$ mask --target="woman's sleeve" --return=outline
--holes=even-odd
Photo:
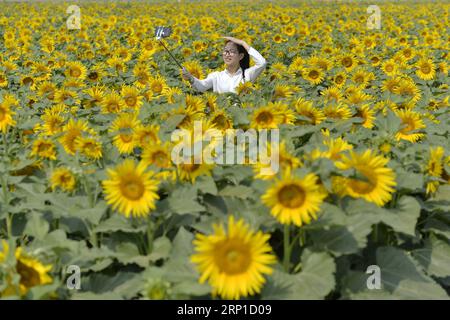
[[[191,83],[193,87],[197,90],[201,92],[203,92],[213,87],[213,83],[216,75],[216,72],[211,72],[213,73],[208,74],[207,78],[202,80],[200,80],[195,77],[193,77],[193,82]]]
[[[254,81],[265,68],[267,64],[266,60],[257,50],[252,47],[247,51],[252,58],[255,63],[255,65],[245,70],[246,74],[246,79],[248,79],[252,82]]]

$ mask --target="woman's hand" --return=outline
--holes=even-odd
[[[225,37],[221,37],[235,43],[239,45],[241,45],[248,51],[250,48],[250,46],[244,41],[240,39],[238,39],[234,37],[228,36],[223,36]]]
[[[191,73],[185,68],[183,67],[182,71],[182,75],[183,79],[188,81],[192,83],[193,79],[193,77]]]

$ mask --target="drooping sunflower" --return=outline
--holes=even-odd
[[[324,113],[325,118],[340,120],[345,120],[351,118],[352,114],[351,109],[345,104],[340,103],[338,104],[330,104],[326,106],[323,110],[323,115]]]
[[[136,146],[136,141],[134,138],[135,129],[140,125],[140,123],[135,114],[125,113],[118,116],[113,122],[110,127],[109,131],[115,133],[113,140],[113,145],[118,149],[119,153],[124,154],[131,153]]]
[[[281,180],[277,180],[273,186],[271,186],[261,198],[262,202],[267,206],[271,208],[271,214],[282,224],[293,224],[300,226],[310,223],[312,219],[317,219],[317,212],[319,212],[321,203],[326,196],[318,184],[318,177],[311,173],[302,178],[292,176],[290,171],[286,170]]]
[[[394,113],[400,118],[402,124],[402,128],[397,132],[396,137],[397,140],[404,140],[412,142],[416,142],[425,136],[425,134],[417,131],[426,127],[419,113],[409,110],[398,110]]]
[[[302,117],[307,118],[307,120],[300,120],[300,119],[295,122],[296,125],[301,125],[307,123],[314,125],[320,124],[321,122],[325,120],[325,116],[322,110],[321,110],[317,108],[313,107],[313,103],[302,98],[300,98],[296,100],[295,104],[296,110],[298,115]]]
[[[76,140],[82,136],[83,132],[93,132],[88,126],[87,120],[75,120],[71,118],[67,124],[63,128],[63,135],[58,139],[63,146],[66,152],[71,155],[74,155],[77,150],[76,147]]]
[[[14,254],[16,262],[15,265],[15,270],[20,277],[19,284],[19,293],[23,296],[33,287],[52,283],[53,280],[48,273],[53,267],[52,265],[45,265],[38,260],[25,253],[22,247],[16,247]],[[8,255],[10,249],[8,243],[4,240],[2,240],[2,251],[0,251],[0,264],[2,264]],[[0,297],[6,297],[14,295],[18,293],[14,285],[11,282],[4,291],[0,293]]]
[[[320,149],[314,149],[311,153],[310,158],[313,160],[319,158],[327,158],[334,161],[337,161],[341,159],[344,152],[348,150],[352,150],[353,146],[346,141],[341,137],[335,139],[327,137],[323,142],[324,146],[328,149],[323,151]]]
[[[196,266],[201,275],[199,281],[201,284],[207,281],[213,289],[212,295],[218,295],[225,299],[238,299],[257,294],[260,292],[265,282],[264,274],[272,274],[272,264],[276,263],[276,256],[272,253],[272,249],[268,242],[270,235],[253,231],[242,219],[235,222],[234,217],[230,216],[228,222],[228,227],[226,231],[223,224],[213,226],[214,233],[210,235],[197,234],[193,243],[195,248],[195,253],[191,256],[191,260]]]
[[[430,177],[440,178],[450,184],[450,177],[445,170],[444,165],[444,161],[445,151],[443,147],[439,146],[430,148],[429,155],[429,159],[426,168],[426,174]],[[426,183],[426,193],[429,194],[436,192],[440,184],[440,182],[436,180],[433,180]]]
[[[391,200],[396,184],[394,171],[387,166],[389,159],[383,157],[375,154],[370,149],[358,154],[352,150],[349,151],[349,156],[343,155],[342,160],[335,163],[336,167],[341,170],[355,170],[356,173],[354,177],[343,177],[337,176],[332,178],[333,189],[338,194],[342,196],[348,195],[354,198],[362,198],[379,206],[383,206],[386,203]]]
[[[130,159],[126,159],[123,163],[117,165],[115,169],[107,168],[108,179],[102,182],[103,188],[105,195],[105,199],[111,207],[127,217],[144,217],[148,215],[151,210],[155,209],[155,203],[159,196],[157,193],[159,181],[152,179],[153,173],[150,171],[146,172],[146,163],[140,162],[137,166],[134,161]]]
[[[370,129],[374,127],[375,115],[375,111],[369,107],[368,103],[357,108],[357,112],[354,117],[359,117],[363,119],[363,123],[361,125],[365,128],[366,128]]]
[[[75,187],[76,180],[75,177],[72,172],[68,169],[63,167],[59,167],[54,170],[51,175],[50,180],[52,189],[54,190],[59,187],[65,191],[72,191]]]

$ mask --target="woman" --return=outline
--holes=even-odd
[[[225,70],[218,72],[209,73],[206,79],[200,80],[195,77],[185,68],[182,69],[184,79],[189,81],[194,88],[199,91],[202,92],[212,88],[214,92],[220,93],[231,92],[236,93],[236,87],[241,83],[248,81],[254,82],[255,80],[264,69],[267,63],[264,57],[252,47],[249,46],[245,41],[232,37],[222,37],[228,40],[222,53],[224,62],[226,66]],[[254,59],[255,65],[249,68],[250,56]]]

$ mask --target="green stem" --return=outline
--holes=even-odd
[[[290,261],[290,256],[291,250],[289,236],[289,226],[290,225],[286,224],[284,226],[284,248],[283,265],[286,272],[289,273]]]
[[[153,225],[150,219],[148,220],[147,235],[147,254],[149,254],[152,252],[153,248],[153,244],[154,232]]]

